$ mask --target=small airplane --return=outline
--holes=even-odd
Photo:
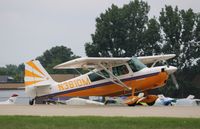
[[[58,98],[48,99],[46,102],[46,104],[56,104],[69,105],[73,105],[71,106],[78,105],[105,105],[105,103],[93,100],[83,98],[75,97],[71,97],[73,98],[69,98],[66,100],[67,99],[62,99]]]
[[[17,94],[13,94],[7,101],[4,101],[0,102],[0,105],[4,105],[15,104],[16,100],[18,95]]]
[[[72,79],[67,80],[63,82],[55,82],[43,67],[38,60],[33,60],[25,63],[25,75],[24,79],[25,85],[25,91],[28,96],[32,98],[29,102],[30,105],[37,103],[42,103],[47,99],[55,97],[75,97],[98,96],[111,96],[109,97],[115,96],[130,95],[125,101],[126,105],[132,106],[144,102],[150,105],[154,104],[154,103],[158,97],[155,95],[149,95],[147,90],[149,90],[161,87],[165,85],[170,74],[174,78],[173,74],[177,69],[176,67],[167,65],[161,66],[156,66],[157,62],[165,61],[174,57],[175,57],[175,54],[169,54],[167,55],[146,56],[140,57],[106,58],[100,57],[92,57],[78,58],[58,65],[53,68],[56,69],[73,69],[82,68],[87,69],[90,71],[87,73],[79,76]],[[145,93],[141,96],[136,96],[135,94],[141,92]],[[152,65],[149,67],[145,66],[150,64]],[[178,87],[178,85],[175,80],[176,87]]]
[[[175,98],[166,97],[163,95],[158,95],[158,98],[155,102],[154,106],[200,106],[200,99],[194,99],[194,96],[193,95],[189,95],[187,98],[183,98],[179,99]]]

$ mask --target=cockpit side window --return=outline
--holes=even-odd
[[[91,82],[94,82],[94,81],[99,81],[99,80],[102,80],[106,78],[109,78],[110,77],[109,74],[104,70],[98,71],[97,73],[94,72],[94,73],[92,73],[87,76],[90,78]],[[100,75],[102,75],[101,77]],[[99,75],[99,74],[101,74]],[[102,76],[104,76],[102,77]],[[105,77],[105,78],[104,77]]]
[[[132,57],[132,59],[128,61],[128,63],[133,72],[135,72],[139,71],[147,66],[145,65],[141,62],[135,57]]]
[[[114,75],[117,76],[124,75],[129,73],[129,71],[126,65],[119,65],[121,66],[113,67],[112,70]]]
[[[128,63],[133,72],[137,72],[137,70],[134,64],[130,61]]]

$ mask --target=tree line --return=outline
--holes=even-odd
[[[47,71],[48,73],[53,74],[64,74],[69,73],[73,74],[76,72],[73,70],[54,70],[53,67],[59,64],[76,58],[81,57],[76,55],[75,55],[70,48],[68,48],[65,46],[55,46],[50,49],[45,51],[41,56],[36,57],[36,59],[40,61],[40,62],[44,67]],[[8,75],[13,77],[14,78],[13,82],[23,82],[24,80],[24,65],[23,63],[19,65],[12,65],[14,64],[7,65],[4,67],[0,67],[0,75]]]

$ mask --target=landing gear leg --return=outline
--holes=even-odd
[[[132,95],[127,98],[124,103],[128,105],[129,106],[135,106],[138,99],[139,99],[138,96],[134,96],[135,92],[135,90],[132,86]]]

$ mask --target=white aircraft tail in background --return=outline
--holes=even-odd
[[[193,99],[196,97],[193,95],[189,95],[187,98],[177,99],[175,106],[200,106],[200,99]]]
[[[17,94],[13,94],[7,101],[4,101],[0,102],[0,105],[7,104],[15,104],[16,100],[18,95]]]
[[[190,95],[185,99],[194,99],[196,97],[194,95]]]

